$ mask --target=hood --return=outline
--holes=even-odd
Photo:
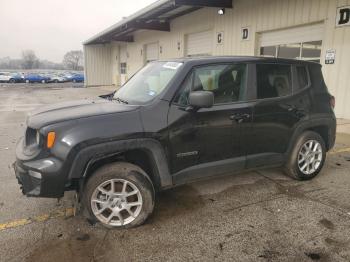
[[[76,119],[108,114],[119,113],[135,110],[140,106],[127,105],[121,104],[115,101],[111,101],[103,99],[99,99],[95,100],[82,100],[65,102],[41,107],[35,110],[28,114],[27,121],[27,126],[36,129],[52,124],[64,121],[72,120]]]

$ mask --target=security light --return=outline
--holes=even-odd
[[[225,13],[225,9],[223,8],[221,9],[219,9],[218,12],[219,15],[224,15]]]

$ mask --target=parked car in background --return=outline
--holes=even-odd
[[[24,81],[27,83],[46,83],[50,81],[50,77],[48,76],[43,75],[39,74],[29,74],[24,77]]]
[[[16,83],[24,81],[23,80],[23,79],[21,75],[17,73],[1,72],[0,73],[0,82],[12,83]]]
[[[50,76],[50,80],[49,82],[57,83],[61,83],[69,81],[68,80],[68,79],[65,75],[61,74],[58,75],[57,73],[56,75],[52,75]]]
[[[84,82],[84,75],[82,74],[75,74],[73,75],[68,78],[69,80],[70,81],[75,83],[78,82]]]

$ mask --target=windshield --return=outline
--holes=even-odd
[[[176,62],[153,62],[148,64],[137,73],[114,94],[114,99],[118,100],[122,102],[133,104],[143,104],[149,102],[160,94],[171,80],[182,65],[182,63]]]

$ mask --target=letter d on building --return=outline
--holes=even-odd
[[[339,15],[338,13],[338,18],[339,18],[337,22],[337,25],[340,26],[350,24],[350,7],[345,7],[347,8],[342,8],[338,9]]]

